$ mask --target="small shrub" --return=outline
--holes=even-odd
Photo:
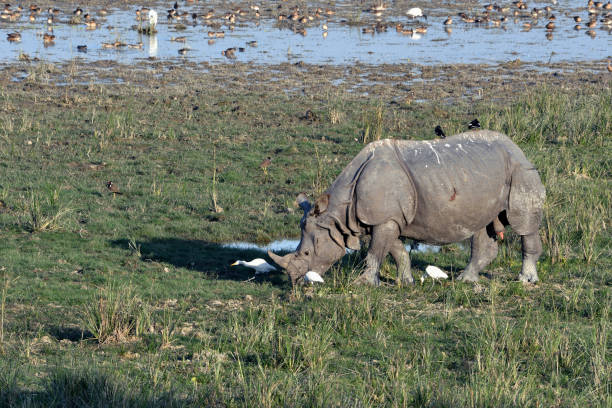
[[[129,340],[130,337],[143,332],[142,326],[147,322],[146,317],[147,313],[141,302],[133,293],[133,289],[129,286],[118,286],[115,284],[111,283],[104,287],[99,289],[92,302],[86,306],[85,314],[83,318],[83,322],[85,326],[99,343],[121,342]]]

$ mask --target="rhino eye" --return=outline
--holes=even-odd
[[[306,256],[310,255],[309,254],[309,251],[305,251],[304,254]]]

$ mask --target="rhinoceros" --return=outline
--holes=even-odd
[[[478,281],[478,275],[496,256],[498,250],[493,222],[509,225],[521,236],[523,261],[519,279],[524,282],[537,282],[536,263],[542,251],[539,232],[546,192],[536,169],[512,140],[503,134],[488,130],[476,130],[432,141],[384,140],[372,142],[364,147],[313,205],[302,195],[298,197],[304,214],[300,222],[301,240],[295,252],[280,256],[268,251],[269,256],[288,273],[292,284],[300,283],[309,270],[322,275],[338,260],[346,254],[346,248],[359,249],[361,237],[371,236],[364,272],[356,279],[359,283],[380,284],[379,268],[387,253],[391,254],[398,267],[398,284],[413,284],[409,255],[400,238],[404,237],[430,244],[443,245],[471,238],[471,255],[468,265],[457,279],[465,281]]]

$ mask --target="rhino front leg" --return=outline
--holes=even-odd
[[[410,256],[403,243],[399,238],[394,243],[390,250],[390,252],[396,263],[398,271],[398,285],[406,284],[407,285],[412,285],[414,281],[411,271]]]
[[[458,280],[473,282],[477,282],[479,272],[483,270],[497,255],[498,247],[494,237],[489,236],[485,227],[474,234],[471,240],[471,258],[464,272],[459,275]]]
[[[380,282],[379,272],[380,266],[388,253],[399,236],[399,228],[394,221],[390,221],[384,224],[374,226],[372,230],[372,236],[370,245],[366,259],[366,270],[357,278],[356,283],[365,283],[377,286]]]
[[[538,231],[533,234],[522,236],[522,252],[523,260],[521,272],[518,279],[523,282],[529,282],[533,283],[539,281],[537,273],[536,263],[542,251],[542,246]]]

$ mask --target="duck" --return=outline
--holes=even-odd
[[[82,52],[87,52],[87,45],[77,45],[77,51]]]
[[[7,36],[7,40],[10,42],[20,42],[21,40],[21,34],[17,32],[12,32],[14,33],[8,33]]]
[[[547,30],[553,30],[555,28],[555,24],[551,21],[550,22],[545,25],[547,26],[545,26]]]
[[[236,58],[235,53],[236,49],[232,47],[231,47],[221,52],[222,55],[229,59],[234,59]]]
[[[420,27],[417,27],[413,30],[417,33],[424,34],[428,31],[427,27],[423,26],[418,26]]]
[[[268,262],[261,258],[256,258],[250,261],[238,260],[231,264],[231,266],[238,266],[238,265],[250,268],[254,270],[256,275],[262,274],[266,274],[278,270],[273,266],[268,263]]]
[[[90,30],[95,30],[98,26],[98,24],[96,20],[95,19],[91,19],[85,23],[87,29]]]
[[[579,16],[574,16],[573,18],[576,23],[577,21],[577,23],[582,21],[582,18]]]
[[[451,16],[449,16],[444,22],[443,24],[449,26],[447,25],[452,25],[453,21]]]
[[[47,33],[43,34],[43,43],[49,45],[54,43],[55,39],[55,35]]]

